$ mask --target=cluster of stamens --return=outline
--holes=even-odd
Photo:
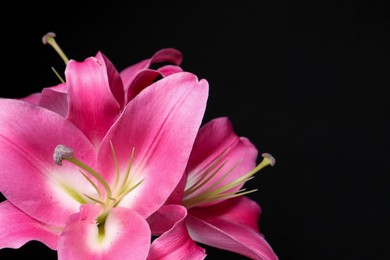
[[[238,164],[236,164],[219,177],[216,176],[222,169],[225,166],[226,162],[221,162],[226,153],[224,153],[216,159],[206,170],[196,175],[197,179],[195,180],[187,181],[187,185],[184,194],[183,204],[186,208],[190,208],[205,204],[224,200],[248,194],[257,191],[257,189],[247,191],[245,188],[238,190],[234,190],[234,187],[241,186],[246,182],[253,178],[253,175],[265,167],[269,165],[273,166],[275,164],[275,160],[273,156],[267,153],[262,153],[263,160],[253,169],[233,181],[223,185],[220,185],[229,174],[231,174]],[[213,185],[211,185],[197,194],[195,193],[211,181]]]
[[[69,194],[81,203],[95,203],[101,205],[102,209],[97,219],[98,227],[103,227],[109,213],[111,209],[117,206],[124,197],[140,185],[144,179],[137,181],[136,182],[134,174],[131,174],[131,170],[134,156],[134,148],[132,151],[125,173],[121,176],[119,168],[116,154],[111,143],[112,154],[115,162],[115,181],[112,188],[102,176],[102,175],[84,163],[74,157],[74,153],[72,149],[60,144],[55,149],[53,156],[55,163],[60,166],[64,160],[69,162],[80,168],[80,172],[91,185],[97,193],[97,197],[92,196],[85,193],[81,194],[78,193],[73,190]],[[99,186],[103,187],[103,191],[100,187]],[[104,232],[103,228],[100,231]]]

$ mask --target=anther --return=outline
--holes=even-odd
[[[262,156],[264,159],[270,161],[268,162],[270,166],[274,166],[276,162],[275,158],[270,154],[268,153],[263,153]]]
[[[42,38],[42,41],[44,45],[49,44],[49,41],[55,40],[54,39],[56,36],[57,35],[53,32],[49,32],[45,34]]]
[[[60,166],[62,165],[62,160],[64,159],[68,159],[73,157],[74,153],[72,149],[64,145],[60,144],[55,148],[53,155],[53,158],[56,164]]]

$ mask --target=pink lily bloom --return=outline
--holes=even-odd
[[[102,53],[98,52],[95,57],[103,66],[107,72],[107,76],[106,89],[103,88],[97,89],[101,91],[109,91],[113,93],[108,96],[114,96],[119,104],[121,108],[139,93],[143,89],[152,84],[159,79],[175,73],[184,71],[179,66],[182,61],[182,55],[180,51],[172,48],[166,48],[158,51],[150,58],[146,59],[126,68],[119,73],[110,60]],[[32,94],[19,99],[36,104],[56,112],[65,117],[67,116],[68,110],[68,97],[67,99],[68,84],[61,83],[55,86],[44,88],[42,92]],[[151,67],[162,63],[166,63],[171,64],[152,69]]]
[[[178,50],[171,48],[166,48],[157,52],[150,58],[137,63],[124,69],[120,74],[110,60],[103,53],[98,52],[95,57],[91,57],[87,59],[81,64],[73,62],[67,64],[65,73],[66,81],[55,86],[44,88],[41,93],[35,93],[20,99],[21,100],[35,104],[53,111],[66,118],[73,123],[86,134],[93,144],[98,145],[107,132],[107,131],[117,119],[124,108],[131,100],[145,88],[149,86],[159,79],[183,71],[178,65],[182,62],[182,55]],[[175,64],[160,67],[156,70],[149,68],[154,64],[163,62]],[[85,70],[86,77],[79,77],[78,71]],[[89,75],[99,75],[100,78],[92,80]],[[86,98],[90,101],[88,106],[84,105]],[[100,87],[96,89],[96,81],[98,81]],[[96,94],[91,96],[91,91]],[[84,87],[76,87],[80,85]]]
[[[188,235],[195,241],[203,244],[237,253],[253,259],[273,260],[278,258],[260,231],[258,225],[261,210],[259,205],[244,195],[253,191],[246,191],[242,188],[244,183],[252,178],[253,174],[268,165],[274,165],[274,159],[268,154],[263,154],[264,160],[256,167],[257,148],[246,138],[237,136],[233,130],[231,123],[226,117],[213,119],[201,128],[196,139],[186,170],[186,174],[176,189],[163,207],[148,219],[153,235],[162,235],[153,241],[151,251],[156,248],[160,249],[161,245],[170,240],[180,240],[180,235],[172,227],[172,219],[168,216],[180,214],[184,217],[178,221],[181,226],[185,222],[186,229],[181,230],[184,242]],[[184,207],[187,213],[182,213]]]
[[[40,241],[53,250],[57,250],[59,259],[84,259],[88,258],[111,259],[146,259],[149,254],[151,231],[146,219],[162,206],[182,178],[195,138],[203,117],[208,95],[208,84],[191,73],[175,70],[162,79],[150,84],[131,98],[126,97],[121,78],[112,65],[103,55],[99,54],[82,62],[69,61],[65,70],[66,82],[23,100],[0,99],[0,192],[8,199],[0,204],[0,248],[18,248],[32,240]]]

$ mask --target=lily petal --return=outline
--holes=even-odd
[[[127,100],[129,101],[135,97],[137,95],[144,89],[149,86],[160,77],[166,77],[175,73],[182,72],[184,71],[178,66],[168,65],[162,67],[157,70],[147,69],[145,69],[139,72],[134,78],[129,87],[127,94]]]
[[[7,201],[0,202],[0,248],[19,248],[29,241],[34,240],[40,241],[50,248],[55,250],[57,246],[57,240],[61,230],[57,228],[49,226],[32,218],[17,208]]]
[[[255,146],[246,138],[242,137],[238,137],[234,131],[230,120],[226,117],[222,117],[211,120],[201,128],[195,141],[193,150],[191,154],[186,172],[188,173],[187,188],[197,182],[205,173],[209,169],[213,169],[212,172],[216,170],[219,166],[223,166],[216,174],[213,178],[200,188],[186,197],[188,199],[202,193],[207,189],[214,185],[221,178],[227,173],[230,173],[219,183],[212,189],[215,189],[234,181],[251,170],[256,167],[256,159],[258,152]],[[241,183],[228,191],[237,191],[244,185]]]
[[[64,117],[66,117],[68,110],[67,89],[66,83],[62,83],[58,85],[57,86],[43,89],[39,102],[39,106],[43,107],[55,112]]]
[[[131,84],[128,90],[127,96],[127,100],[131,100],[132,99],[137,95],[145,88],[153,83],[156,78],[160,76],[160,74],[158,71],[147,69],[145,69],[137,74]]]
[[[19,98],[19,100],[20,100],[34,104],[38,105],[39,102],[41,97],[41,93],[34,93],[32,94],[31,94],[25,97]]]
[[[158,260],[181,259],[204,259],[206,256],[205,249],[200,247],[193,241],[189,235],[186,227],[185,220],[187,213],[186,209],[182,206],[178,205],[169,205],[162,207],[162,210],[161,214],[172,217],[170,220],[174,223],[171,229],[166,232],[154,240],[151,246],[149,254],[147,260]]]
[[[153,55],[149,62],[149,66],[153,64],[160,63],[170,63],[176,65],[180,65],[182,62],[183,57],[181,52],[179,50],[172,48],[166,48],[158,51]]]
[[[200,219],[203,213],[207,213],[207,216],[214,216],[218,218],[226,219],[241,225],[245,226],[259,233],[259,229],[258,225],[261,213],[261,208],[258,203],[245,196],[240,196],[235,198],[229,199],[213,205],[211,206],[200,207],[196,207],[189,209],[190,214],[198,216]]]
[[[112,155],[110,143],[112,143],[117,155],[120,172],[125,172],[134,148],[134,156],[131,171],[138,181],[143,180],[141,184],[126,197],[120,205],[133,208],[143,216],[148,217],[160,207],[168,197],[181,179],[192,148],[195,137],[202,120],[206,105],[208,93],[208,83],[204,80],[199,81],[195,75],[185,72],[174,74],[156,82],[134,98],[126,107],[121,116],[104,139],[98,155],[98,163],[102,162],[100,172],[108,174],[105,179],[113,179],[115,166],[115,162]]]
[[[190,236],[196,241],[214,247],[234,252],[248,257],[252,259],[275,260],[278,258],[262,234],[258,232],[254,222],[260,213],[249,199],[242,197],[236,206],[227,210],[223,210],[223,204],[218,207],[214,205],[208,208],[204,207],[197,209],[196,208],[190,209],[190,213],[187,218],[187,225]],[[246,217],[250,218],[248,220],[242,219]],[[250,214],[255,213],[255,217]]]
[[[56,113],[35,105],[18,100],[0,99],[0,153],[4,156],[0,156],[0,192],[14,205],[32,217],[47,224],[55,226],[63,226],[69,215],[78,211],[79,203],[68,194],[66,187],[73,187],[74,192],[88,192],[94,188],[81,176],[78,168],[66,163],[61,167],[55,164],[53,157],[53,151],[58,144],[63,144],[74,149],[76,156],[93,167],[96,159],[95,149],[84,135],[71,123]]]
[[[107,72],[107,66],[95,57],[91,57],[82,62],[77,62],[73,60],[69,61],[65,71],[66,81],[69,87],[68,91],[69,109],[67,119],[74,123],[82,132],[84,132],[94,145],[98,146],[108,130],[116,119],[120,111],[120,105],[112,93],[110,84],[113,80],[108,77],[112,74]]]
[[[167,65],[158,69],[157,71],[160,72],[163,77],[166,77],[175,73],[182,72],[183,72],[183,69],[181,67],[173,65]]]
[[[138,92],[131,90],[131,86],[133,81],[139,72],[145,69],[149,69],[152,64],[159,63],[167,62],[171,63],[175,65],[180,65],[182,61],[182,53],[174,48],[166,48],[158,51],[149,59],[146,59],[135,64],[127,68],[120,72],[121,77],[123,81],[123,85],[124,87],[125,93],[133,93]],[[134,94],[128,94],[127,97],[134,97]],[[127,102],[131,101],[127,98]]]
[[[164,205],[148,218],[147,217],[147,222],[148,222],[153,236],[159,236],[171,229],[178,221],[182,220],[183,217],[187,215],[187,210],[181,205],[177,205],[172,204],[168,205]]]
[[[58,260],[69,259],[75,260],[94,259],[108,259],[112,260],[133,259],[146,259],[150,246],[151,233],[147,223],[140,215],[135,212],[125,208],[116,207],[112,209],[105,223],[105,230],[104,235],[100,234],[95,220],[100,212],[100,206],[87,204],[80,207],[80,212],[75,214],[70,217],[64,230],[58,240]]]
[[[139,72],[149,67],[150,61],[150,59],[146,59],[126,68],[120,72],[120,76],[121,76],[124,88],[125,93],[128,93],[132,82]],[[129,100],[125,101],[128,102],[128,101]]]
[[[115,67],[112,63],[103,53],[99,51],[95,57],[101,64],[105,65],[108,76],[109,84],[112,93],[115,98],[120,106],[121,107],[123,107],[124,103],[124,92],[122,80],[119,73]]]

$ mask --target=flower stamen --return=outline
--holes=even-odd
[[[125,175],[124,180],[122,182],[122,186],[121,184],[120,190],[126,189],[124,188],[127,186],[131,170],[133,161],[134,153],[134,149],[133,147],[129,162]],[[131,178],[130,179],[131,181]]]
[[[96,191],[98,193],[98,197],[101,198],[102,198],[102,193],[99,187],[85,174],[81,171],[80,172],[87,180],[93,187]]]
[[[64,83],[65,81],[57,71],[54,67],[51,67],[52,70],[56,76],[57,76],[61,83]]]
[[[97,193],[97,196],[93,196],[83,193],[79,193],[69,185],[61,184],[67,193],[74,199],[82,204],[94,202],[102,206],[101,212],[99,214],[96,219],[98,229],[99,237],[104,239],[105,231],[105,222],[112,208],[116,207],[122,200],[125,196],[135,189],[142,183],[144,179],[136,181],[135,173],[131,173],[135,149],[133,148],[131,153],[129,162],[126,169],[126,171],[121,177],[118,160],[112,143],[110,142],[112,154],[115,166],[115,179],[111,189],[110,186],[103,177],[103,176],[84,163],[75,158],[73,150],[65,145],[57,145],[54,151],[53,158],[56,164],[61,166],[64,159],[65,160],[80,168],[80,172],[91,185]]]
[[[114,161],[115,167],[115,182],[113,188],[114,186],[114,190],[117,186],[119,181],[120,175],[118,162],[117,157],[112,143],[110,140],[110,145]]]
[[[68,58],[62,50],[55,40],[56,34],[52,32],[48,32],[42,37],[42,41],[44,45],[48,44],[53,47],[53,48],[62,59],[64,61],[65,65],[69,62],[69,60]]]
[[[199,179],[187,189],[185,190],[184,195],[185,196],[186,196],[196,191],[203,186],[217,174],[225,164],[226,163],[222,163],[214,172],[212,172],[220,161],[221,161],[223,156],[221,154],[221,156],[217,158],[213,164],[204,172],[201,174]]]
[[[205,175],[199,178],[204,181],[198,181],[186,189],[184,195],[183,204],[186,208],[190,208],[211,202],[219,201],[241,196],[257,191],[257,189],[246,191],[246,189],[241,189],[237,191],[232,191],[231,189],[238,186],[243,184],[253,178],[253,175],[265,167],[269,165],[273,166],[275,163],[275,159],[271,155],[267,153],[262,154],[263,159],[255,168],[235,180],[220,187],[217,187],[228,175],[232,173],[235,168],[237,167],[238,163],[232,167],[224,174],[211,185],[201,192],[193,196],[189,196],[206,184],[209,180],[215,176],[217,172],[221,170],[222,166],[224,166],[226,162],[225,162],[219,167],[210,175],[209,174],[216,166],[221,160],[223,155],[217,158],[217,160],[201,175]]]
[[[56,164],[61,166],[63,160],[67,160],[68,161],[89,173],[103,186],[107,194],[106,197],[112,197],[112,192],[110,187],[108,184],[101,175],[87,165],[80,161],[74,157],[73,156],[73,150],[70,148],[60,144],[55,149],[53,156],[54,160]]]

